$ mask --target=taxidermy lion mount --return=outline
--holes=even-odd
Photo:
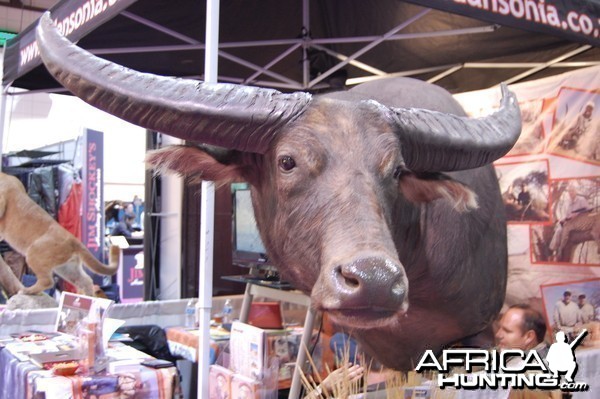
[[[96,273],[104,275],[114,275],[118,269],[119,247],[113,246],[110,250],[110,265],[105,265],[96,259],[77,238],[61,226],[29,197],[20,181],[14,177],[0,172],[0,238],[6,240],[13,249],[24,256],[29,267],[36,275],[37,281],[33,286],[21,288],[19,294],[36,295],[53,286],[54,282],[52,276],[53,272],[82,290],[85,295],[93,296],[94,292],[92,278],[82,269],[82,263]]]

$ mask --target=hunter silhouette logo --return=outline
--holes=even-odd
[[[427,350],[414,370],[420,372],[429,370],[438,372],[437,382],[440,388],[451,387],[467,389],[503,388],[524,389],[522,388],[553,390],[558,389],[569,392],[576,391],[587,391],[589,387],[588,383],[575,381],[574,377],[578,367],[575,356],[575,349],[587,334],[587,330],[582,330],[580,334],[568,344],[565,332],[560,331],[556,333],[556,342],[550,346],[546,359],[542,359],[538,352],[534,350],[528,351],[513,349],[499,351],[479,349],[445,349],[439,357],[434,354],[432,350]],[[560,381],[563,374],[565,381]]]
[[[580,344],[582,340],[587,334],[587,330],[584,329],[571,343],[567,343],[567,338],[564,332],[560,331],[556,332],[556,342],[550,346],[546,359],[547,365],[553,376],[557,377],[562,373],[566,373],[565,377],[567,382],[571,383],[575,382],[573,378],[578,368],[574,352],[575,348]]]

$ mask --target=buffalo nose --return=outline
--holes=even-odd
[[[333,278],[336,292],[342,308],[371,308],[395,310],[401,307],[406,298],[408,288],[405,274],[402,266],[384,258],[373,257],[359,259],[347,264],[335,266],[333,273]]]

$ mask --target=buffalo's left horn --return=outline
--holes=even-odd
[[[137,72],[99,58],[76,46],[61,35],[47,12],[41,18],[36,32],[37,42],[41,58],[52,75],[66,88],[78,97],[91,105],[134,124],[184,139],[244,151],[263,153],[267,150],[272,139],[282,127],[302,114],[311,100],[311,95],[306,93],[284,94],[275,90],[228,84],[211,84],[194,80],[164,77]]]
[[[392,108],[399,134],[399,138],[406,150],[403,153],[407,167],[414,171],[451,171],[469,169],[486,165],[505,155],[513,146],[519,137],[521,130],[521,117],[518,103],[515,94],[509,91],[506,85],[501,84],[502,98],[499,110],[487,116],[480,118],[468,118],[440,112],[418,109],[404,108]]]

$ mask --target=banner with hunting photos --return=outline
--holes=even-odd
[[[506,304],[529,303],[543,310],[543,288],[550,286],[565,286],[579,281],[594,282],[586,285],[585,299],[596,309],[600,309],[600,192],[600,67],[592,67],[552,77],[509,86],[516,94],[520,105],[523,128],[520,139],[509,153],[494,164],[506,211],[508,223],[509,269]],[[501,95],[499,86],[486,90],[457,94],[456,98],[472,117],[487,115],[498,107]],[[577,291],[577,284],[573,284],[573,299],[585,294]]]

